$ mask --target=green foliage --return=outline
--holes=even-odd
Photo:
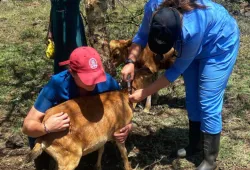
[[[1,13],[0,14],[1,29],[0,34],[0,88],[1,89],[0,96],[0,107],[10,120],[5,121],[11,121],[11,126],[15,129],[20,128],[22,121],[19,116],[14,119],[13,115],[17,114],[21,115],[25,115],[33,103],[34,99],[41,88],[48,80],[48,74],[52,73],[52,62],[45,58],[45,50],[46,46],[44,42],[44,38],[46,34],[46,30],[43,29],[47,27],[48,19],[49,4],[44,2],[30,1],[11,1],[11,2],[0,4],[0,10],[5,12]],[[39,8],[39,13],[37,12]]]
[[[138,29],[138,28],[143,16],[143,10],[144,4],[145,2],[140,0],[136,0],[132,3],[129,1],[117,1],[116,8],[115,10],[109,9],[108,12],[106,19],[108,31],[110,39],[131,39]]]
[[[32,38],[34,39],[35,38],[39,38],[40,36],[39,37],[39,32],[31,28],[25,30],[23,30],[20,35],[20,37],[23,41],[24,40]]]

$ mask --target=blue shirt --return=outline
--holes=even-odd
[[[236,45],[239,39],[240,34],[239,29],[236,22],[232,16],[228,12],[224,7],[210,0],[197,0],[196,3],[204,5],[208,8],[204,9],[195,9],[189,12],[183,14],[182,39],[182,48],[180,48],[181,44],[180,41],[177,42],[176,49],[178,52],[179,58],[177,58],[175,62],[165,73],[165,77],[171,82],[177,79],[188,67],[194,59],[200,59],[220,55],[230,51],[232,47]],[[133,42],[140,45],[144,48],[146,45],[148,40],[148,36],[152,14],[156,9],[164,0],[150,0],[146,4],[144,8],[144,17],[137,33],[133,38]]]
[[[75,98],[80,96],[79,89],[80,88],[76,85],[74,80],[72,76],[68,71],[69,70],[66,70],[58,74],[54,75],[53,75],[49,82],[43,88],[35,102],[34,107],[39,111],[44,113],[50,108],[54,106],[70,99]],[[106,73],[106,78],[108,79],[104,82],[100,83],[97,84],[95,88],[91,93],[91,95],[99,94],[105,92],[116,90],[119,90],[120,88],[116,80],[112,78],[109,74]]]

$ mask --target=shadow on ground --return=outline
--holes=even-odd
[[[184,146],[187,142],[185,139],[188,133],[187,129],[173,128],[166,128],[164,129],[160,129],[156,132],[150,134],[146,136],[142,136],[139,134],[133,132],[128,139],[126,144],[129,155],[129,161],[131,162],[132,168],[145,169],[145,170],[154,169],[154,166],[159,165],[159,164],[165,168],[163,169],[173,169],[173,166],[178,166],[175,157],[172,157],[173,152],[179,148]],[[119,151],[113,143],[110,142],[105,145],[105,151],[103,156],[102,163],[103,170],[116,170],[123,169],[123,162],[120,155]],[[97,158],[97,151],[82,158],[76,170],[84,169],[87,170],[94,170],[94,166]],[[196,159],[190,159],[188,160],[197,165],[197,163],[202,160]]]

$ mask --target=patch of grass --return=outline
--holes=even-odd
[[[0,95],[0,107],[3,111],[0,113],[5,113],[5,121],[10,123],[11,129],[15,132],[19,131],[22,124],[22,120],[21,117],[26,114],[28,110],[33,104],[35,98],[40,89],[48,80],[47,74],[52,73],[52,61],[47,60],[45,57],[45,50],[46,46],[44,42],[44,38],[46,35],[46,29],[48,23],[49,7],[49,3],[46,1],[9,1],[0,5],[0,10],[5,12],[0,13],[0,40],[0,86],[1,90]]]
[[[221,139],[220,152],[218,159],[221,163],[220,162],[220,166],[225,168],[226,169],[231,169],[235,167],[250,168],[249,157],[250,157],[250,153],[249,146],[244,140],[238,139],[233,139],[227,136],[223,136]]]
[[[20,35],[21,40],[25,41],[26,40],[32,38],[32,39],[40,37],[39,34],[40,33],[35,30],[30,28],[29,29],[23,30]]]

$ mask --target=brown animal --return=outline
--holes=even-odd
[[[145,79],[141,78],[136,80],[136,83],[142,88],[143,88],[150,84],[154,81],[157,76],[152,74],[152,73],[156,73],[160,70],[169,68],[173,63],[175,60],[174,56],[175,50],[172,48],[168,53],[164,54],[162,59],[157,58],[155,54],[150,50],[148,44],[142,51],[140,55],[137,59],[136,64],[135,63],[136,70],[147,69],[151,71],[147,73],[146,74],[146,70],[143,74],[143,72],[139,72],[139,74],[142,74],[147,77],[143,78]],[[129,51],[129,49],[132,43],[131,39],[127,40],[111,40],[109,44],[110,48],[110,57],[112,58],[113,62],[116,67],[121,64],[125,61],[128,55]],[[148,96],[144,110],[144,112],[149,112],[149,111],[151,107],[151,96]],[[135,103],[134,108],[136,105]]]
[[[104,145],[107,141],[114,140],[113,135],[117,131],[132,121],[133,113],[131,105],[129,102],[127,90],[122,90],[120,91],[116,91],[108,92],[93,96],[87,96],[75,99],[69,100],[54,107],[46,111],[46,113],[43,122],[47,120],[49,116],[60,112],[64,112],[68,114],[70,118],[70,128],[66,131],[51,133],[38,138],[34,147],[28,156],[28,160],[31,161],[37,157],[44,151],[51,155],[56,161],[58,166],[58,170],[72,170],[76,168],[79,162],[81,157],[98,149],[98,158],[96,166],[98,170],[101,170],[101,159],[104,149]],[[124,144],[116,142],[124,162],[124,166],[125,170],[131,170],[131,167],[127,157],[127,152]]]
[[[176,59],[172,56],[174,56],[175,50],[172,48],[168,53],[164,54],[162,59],[158,59],[154,53],[150,50],[148,44],[142,51],[136,62],[136,68],[138,69],[144,67],[148,68],[152,73],[155,73],[162,69],[166,69],[170,67]],[[125,62],[126,58],[128,57],[129,49],[132,43],[131,39],[127,40],[111,40],[109,44],[110,50],[110,56],[112,59],[115,66],[117,66]]]

